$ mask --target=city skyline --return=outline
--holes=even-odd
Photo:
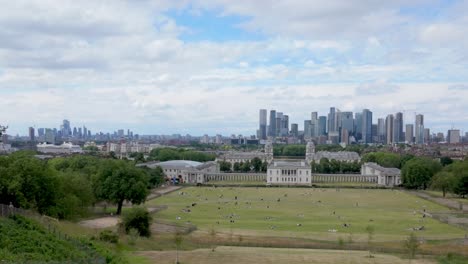
[[[67,119],[86,124],[95,131],[112,131],[119,128],[129,128],[140,134],[254,134],[258,126],[258,109],[283,109],[289,113],[289,123],[303,124],[313,110],[324,114],[332,104],[343,111],[359,112],[368,107],[373,113],[374,119],[401,112],[407,117],[419,112],[426,117],[425,124],[434,132],[445,132],[452,127],[468,132],[468,107],[465,102],[468,97],[468,35],[463,33],[468,26],[467,11],[468,1],[367,2],[357,1],[257,1],[245,2],[209,0],[205,1],[115,1],[109,4],[92,1],[18,1],[6,1],[0,13],[0,25],[7,29],[0,33],[0,88],[0,124],[9,126],[8,133],[26,135],[29,127],[55,127],[60,120]]]

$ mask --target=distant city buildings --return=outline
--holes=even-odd
[[[399,112],[387,115],[386,118],[378,118],[376,123],[373,123],[373,112],[368,109],[364,109],[360,112],[342,111],[335,107],[331,107],[328,114],[319,116],[318,111],[311,112],[310,119],[303,120],[303,130],[300,130],[298,123],[293,123],[289,129],[289,116],[275,110],[270,110],[269,124],[267,121],[267,115],[268,111],[265,109],[260,109],[259,128],[257,131],[257,139],[262,140],[266,138],[273,140],[278,143],[285,143],[298,142],[302,143],[313,141],[318,144],[343,144],[345,145],[358,143],[365,144],[386,144],[390,145],[397,144],[426,144],[446,142],[452,144],[457,144],[465,140],[460,131],[455,129],[449,131],[446,139],[442,133],[432,135],[430,129],[425,126],[423,114],[415,114],[414,124],[408,123],[405,124],[405,117],[403,112]],[[468,142],[468,134],[466,138]]]

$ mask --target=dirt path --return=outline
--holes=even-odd
[[[184,187],[178,186],[165,186],[167,187],[163,187],[152,190],[150,195],[147,197],[147,201],[150,200],[157,198],[161,196],[183,188]]]
[[[460,210],[460,202],[456,201],[446,198],[434,197],[428,194],[422,192],[414,191],[406,191],[409,193],[419,197],[436,203],[456,210]],[[464,212],[468,212],[468,205],[462,203],[462,211]]]

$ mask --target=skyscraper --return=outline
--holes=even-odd
[[[331,107],[328,116],[328,132],[335,132],[337,130],[336,125],[336,114],[335,107]]]
[[[381,118],[378,119],[377,128],[377,142],[382,144],[386,142],[386,137],[385,139],[386,132],[385,119]]]
[[[35,140],[35,129],[33,127],[29,127],[29,138],[30,142],[34,142]]]
[[[407,124],[406,126],[405,135],[405,139],[406,143],[410,144],[414,143],[414,125],[410,124]]]
[[[318,113],[316,112],[312,112],[311,115],[311,137],[318,137],[319,135],[319,124]]]
[[[416,144],[424,144],[424,117],[422,114],[418,114],[417,116],[416,114],[415,125],[415,139]]]
[[[393,126],[393,142],[396,143],[403,142],[403,114],[400,112],[399,112],[395,114],[395,116]]]
[[[272,137],[276,137],[276,110],[270,110],[269,130],[269,132],[268,136]]]
[[[448,130],[447,137],[447,142],[450,144],[456,144],[461,142],[460,130],[454,129],[450,129],[452,130]]]
[[[304,138],[306,139],[310,139],[311,137],[311,120],[304,120]]]
[[[355,136],[358,141],[362,139],[362,113],[355,113],[355,118],[354,122],[355,126]]]
[[[424,143],[431,143],[431,139],[430,130],[429,128],[425,128],[424,131]]]
[[[354,119],[353,112],[341,112],[341,127],[342,129],[346,129],[348,131],[348,135],[353,135],[354,133]]]
[[[391,144],[394,143],[394,116],[391,114],[386,117],[386,142],[387,144]]]
[[[327,127],[326,128],[327,124],[327,120],[326,116],[320,116],[319,119],[319,136],[321,136],[326,135]]]
[[[294,123],[292,123],[291,126],[291,136],[296,137],[298,137],[298,124]]]
[[[362,113],[362,139],[364,143],[372,143],[372,112],[368,109],[364,109]]]
[[[265,109],[260,109],[259,116],[259,139],[261,139],[265,140],[267,137],[267,130],[266,132],[267,126],[267,110]]]

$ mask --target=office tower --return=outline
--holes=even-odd
[[[402,142],[404,141],[403,136],[403,115],[401,112],[397,112],[394,117],[393,130],[393,142],[396,143]]]
[[[266,132],[267,126],[267,110],[265,109],[260,109],[259,116],[259,139],[261,139],[265,140],[267,137],[267,130]]]
[[[372,124],[372,142],[377,143],[375,142],[379,142],[378,135],[378,125],[376,124]]]
[[[326,135],[327,127],[326,128],[327,124],[327,120],[326,116],[320,116],[319,119],[319,136],[321,136]]]
[[[70,137],[71,133],[71,131],[70,122],[67,120],[63,120],[63,124],[61,126],[61,131],[62,137],[66,138]]]
[[[281,130],[282,126],[283,114],[282,112],[277,112],[276,117],[276,131],[275,135],[277,136],[281,136]]]
[[[45,142],[51,144],[55,144],[55,137],[56,137],[53,129],[51,129],[47,128],[46,130],[45,128]]]
[[[318,137],[319,135],[319,122],[318,113],[316,112],[312,112],[311,115],[311,137]]]
[[[424,142],[427,143],[431,143],[430,130],[429,128],[425,128],[424,131]]]
[[[386,117],[386,143],[388,144],[390,144],[394,143],[394,116],[391,114]]]
[[[328,116],[328,133],[337,131],[336,124],[336,114],[335,107],[331,107]]]
[[[88,131],[86,127],[84,125],[83,128],[83,138],[86,139],[87,137]],[[123,134],[123,129],[122,131],[122,136]]]
[[[83,136],[82,129],[80,126],[78,129],[78,138],[82,138]]]
[[[36,141],[35,140],[35,129],[33,127],[29,127],[29,140],[32,142]]]
[[[289,130],[289,116],[287,115],[283,115],[281,122],[282,126],[281,124],[281,135],[284,137],[288,136]]]
[[[298,124],[294,123],[292,123],[291,126],[291,136],[292,136],[296,138],[298,137],[298,132],[299,134],[298,128]]]
[[[407,124],[406,126],[405,135],[405,139],[406,143],[410,144],[414,143],[414,125],[410,124]]]
[[[357,141],[361,140],[362,138],[362,113],[355,113],[355,118],[354,122],[355,126],[355,136]]]
[[[276,137],[276,110],[271,110],[270,113],[269,128],[269,132],[268,136],[271,137]]]
[[[342,128],[341,131],[341,143],[343,143],[348,145],[349,143],[349,132],[346,128]]]
[[[438,134],[437,132],[436,139],[435,141],[438,142],[442,142],[446,141],[446,140],[443,133],[439,132]]]
[[[415,125],[415,139],[416,144],[424,144],[424,117],[422,114],[418,114],[417,116],[416,114]]]
[[[349,135],[353,135],[354,133],[354,119],[353,112],[342,112],[340,113],[341,121],[341,128],[347,130]]]
[[[76,127],[74,127],[73,130],[73,135],[72,133],[73,137],[76,137],[74,138],[78,137],[78,131]]]
[[[362,139],[364,143],[372,143],[372,112],[368,109],[364,109],[362,113]]]
[[[310,139],[311,137],[311,120],[304,120],[304,139]]]
[[[43,128],[39,128],[38,131],[38,137],[43,137],[45,134],[45,129]]]
[[[385,119],[381,118],[378,119],[377,128],[377,142],[382,144],[386,142],[386,137],[385,139],[386,132]]]

